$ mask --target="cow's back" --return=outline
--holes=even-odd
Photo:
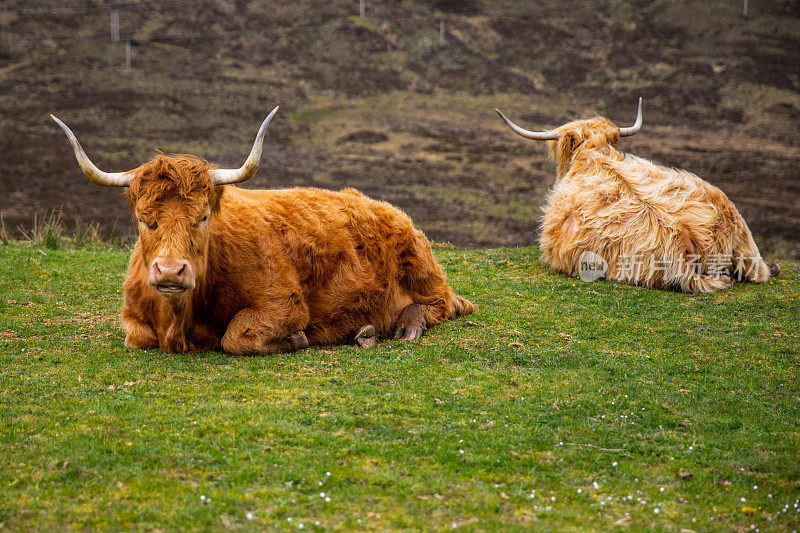
[[[309,309],[312,324],[329,325],[338,320],[357,321],[361,318],[388,327],[393,302],[401,297],[398,282],[404,253],[415,246],[421,236],[405,213],[386,203],[370,199],[351,189],[339,192],[310,188],[299,188],[280,190],[247,190],[227,186],[221,195],[219,209],[213,223],[209,266],[215,301],[221,306],[220,319],[225,322],[241,307],[253,304],[259,293],[254,284],[296,284]],[[312,330],[306,332],[312,342],[333,342],[332,338],[312,339]],[[331,331],[346,330],[349,326],[326,328]]]
[[[665,248],[674,243],[684,250],[683,242],[688,240],[697,245],[697,252],[713,249],[716,228],[721,227],[720,218],[739,216],[722,191],[689,172],[667,168],[635,156],[619,154],[619,157],[589,157],[577,164],[558,182],[549,196],[544,211],[545,217],[542,236],[542,248],[545,260],[557,269],[577,276],[578,258],[583,251],[589,250],[613,260],[621,256],[661,257]]]

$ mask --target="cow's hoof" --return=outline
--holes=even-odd
[[[282,342],[282,347],[284,352],[291,352],[306,348],[310,345],[304,332],[299,331],[284,338]]]
[[[374,347],[378,342],[378,336],[376,327],[370,324],[362,327],[356,335],[355,340],[358,345],[363,348]]]
[[[394,337],[396,339],[411,341],[418,340],[426,329],[426,321],[423,307],[418,304],[408,304],[401,312],[395,324]]]
[[[769,268],[771,276],[777,276],[779,275],[781,270],[779,265],[775,262],[771,261],[766,261],[766,263]]]

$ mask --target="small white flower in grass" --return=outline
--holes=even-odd
[[[294,518],[291,517],[287,518],[287,520],[288,522],[292,522],[294,520],[292,519]]]
[[[331,472],[327,472],[325,473],[326,477],[330,477],[331,476]]]
[[[205,501],[206,500],[206,496],[205,495],[201,495],[200,498],[201,501]]]
[[[578,488],[580,489],[577,489],[577,493],[580,494],[582,493],[582,489]]]
[[[594,482],[593,483],[593,488],[597,490],[598,488],[599,490],[599,485],[596,481]]]
[[[458,451],[460,452],[459,453],[463,455],[464,454],[464,450],[462,449]]]
[[[314,525],[318,527],[320,526],[320,522],[319,521],[315,521],[315,524]]]
[[[605,502],[604,501],[600,501],[600,505],[603,506],[605,506]]]
[[[556,501],[556,497],[554,496],[552,496],[551,499],[552,502],[555,502]]]
[[[362,523],[362,521],[359,517],[359,519],[357,519],[357,523],[360,523],[358,524]]]
[[[459,443],[463,443],[463,439],[461,439],[460,438]]]
[[[756,486],[755,484],[753,487],[753,490],[757,490],[758,488],[757,484]]]
[[[613,467],[616,467],[618,464],[618,462],[614,461],[612,464]]]
[[[332,499],[328,496],[325,497],[325,502],[329,503],[331,500]]]
[[[560,441],[559,444],[561,446],[563,446],[563,441]]]
[[[246,516],[247,520],[252,520],[253,518],[253,514],[249,512],[245,514],[247,515]]]
[[[298,523],[298,528],[300,529],[304,529],[304,526],[301,522],[299,525]]]
[[[478,421],[475,419],[473,419],[472,422],[475,423]]]
[[[745,501],[746,503],[746,498],[744,497],[743,497],[739,500],[744,503]]]
[[[665,490],[665,488],[664,487],[660,487],[660,489],[659,489],[662,494]]]
[[[694,449],[693,446],[689,446],[688,449],[690,451],[692,451]]]
[[[660,510],[657,508],[654,509],[654,514],[659,514]]]
[[[452,527],[453,529],[457,528],[457,523],[453,522],[455,523],[452,523]]]
[[[770,498],[772,498],[772,494],[770,492],[768,495],[768,498],[772,499]]]
[[[319,481],[318,484],[318,486],[322,486],[323,485],[323,481]]]
[[[320,494],[319,492],[319,496],[322,498],[324,498],[326,496],[325,492],[321,492]]]

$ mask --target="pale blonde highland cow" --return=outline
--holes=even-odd
[[[518,127],[497,110],[503,120],[517,133],[527,138],[550,141],[550,155],[557,164],[556,183],[545,204],[541,247],[544,260],[553,268],[570,276],[578,276],[586,252],[593,252],[604,260],[605,277],[610,280],[653,288],[708,292],[730,288],[734,279],[763,283],[781,271],[776,263],[764,262],[744,220],[734,205],[721,190],[687,171],[667,168],[617,150],[619,138],[635,134],[641,128],[642,116],[640,98],[636,122],[631,128],[619,128],[603,117],[571,122],[549,132],[531,132]]]

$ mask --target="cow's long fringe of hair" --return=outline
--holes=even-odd
[[[138,202],[139,206],[158,205],[157,200],[168,195],[177,195],[184,200],[200,197],[213,197],[214,186],[208,172],[214,167],[206,161],[193,155],[176,155],[172,157],[160,153],[149,161],[134,170],[134,176],[128,191],[128,196],[132,210]]]

